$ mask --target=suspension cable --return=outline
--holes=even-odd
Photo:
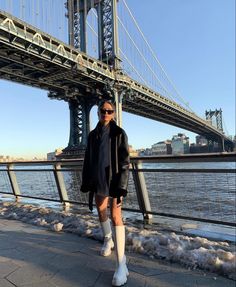
[[[223,124],[223,128],[224,128],[226,133],[225,133],[228,137],[229,135],[229,133],[226,125],[223,117],[222,118]]]
[[[154,52],[147,40],[139,26],[131,11],[128,6],[125,0],[123,0],[123,2],[132,19],[136,26],[142,37],[149,49],[152,55],[157,62],[165,76],[166,76],[167,80],[169,81],[173,88],[176,93],[176,94],[181,101],[193,112],[193,111],[190,107],[188,103],[185,102],[185,101],[180,95],[175,86],[166,73],[160,62]]]
[[[137,50],[140,55],[145,63],[156,79],[161,86],[162,88],[166,93],[168,95],[173,98],[169,93],[167,89],[165,88],[160,80],[153,69],[152,69],[150,65],[143,54],[140,50],[139,48],[133,39],[130,34],[127,30],[120,18],[118,16],[118,20],[122,26],[124,30],[133,44],[134,46]]]
[[[160,85],[163,90],[166,94],[167,95],[173,99],[174,99],[170,94],[166,88],[165,88],[160,80],[153,69],[152,69],[150,65],[143,54],[140,50],[130,34],[119,17],[117,16],[119,22],[122,26],[124,30],[133,44],[134,46],[137,50],[145,63]],[[129,64],[143,82],[148,86],[148,84],[146,80],[144,80],[144,79],[137,70],[131,63],[131,62],[127,57],[122,51],[123,50],[119,49],[120,50],[122,54],[128,62]],[[93,14],[97,17],[97,15],[92,9]],[[89,24],[89,26],[92,31],[92,28]],[[88,25],[88,22],[87,23]]]
[[[146,81],[140,74],[137,70],[132,64],[130,61],[121,49],[118,50],[121,52],[121,53],[125,58],[128,63],[136,73],[143,82],[144,84],[148,86],[148,83]]]

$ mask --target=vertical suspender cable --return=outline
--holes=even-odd
[[[36,22],[35,11],[35,0],[33,0],[32,3],[31,13],[32,17],[32,22],[33,26],[36,26]]]
[[[52,29],[51,31],[53,25],[53,21],[52,23],[53,17],[53,2],[54,1],[50,0],[50,7],[48,17],[48,23],[49,21],[48,29],[50,34],[54,36],[53,33]]]
[[[152,55],[157,62],[163,73],[168,81],[171,85],[177,96],[181,101],[183,103],[193,112],[193,111],[190,107],[188,103],[186,103],[180,95],[173,83],[168,76],[164,70],[162,66],[154,52],[147,40],[140,28],[136,20],[130,10],[125,0],[123,0],[123,2],[126,8],[135,24],[142,37],[149,49]]]
[[[36,0],[36,25],[39,29],[40,27],[40,23],[39,12],[40,14],[39,7],[39,0]]]
[[[10,3],[9,11],[12,15],[13,13],[13,5],[12,0],[9,1]]]
[[[60,14],[59,19],[60,17],[59,26],[60,36],[60,40],[64,41],[62,40],[64,40],[63,37],[64,37],[63,32],[64,17],[63,14],[64,10],[63,3],[64,2],[60,1]]]
[[[23,0],[20,0],[20,8],[19,6],[20,10],[19,8],[20,14],[20,19],[24,20],[23,19]]]
[[[9,0],[9,6],[8,10],[11,15],[13,11],[12,10],[12,0]]]

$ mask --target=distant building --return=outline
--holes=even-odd
[[[0,162],[8,162],[12,161],[12,158],[9,156],[0,155]]]
[[[233,139],[234,147],[234,151],[236,151],[236,134]]]
[[[196,143],[191,144],[190,147],[190,153],[205,153],[209,152],[208,142],[206,138],[204,136],[198,135],[196,137]]]
[[[178,134],[173,136],[171,146],[172,150],[172,154],[174,155],[185,154],[189,153],[190,149],[189,148],[189,139],[185,134],[179,133]]]
[[[193,144],[190,145],[190,153],[207,153],[209,152],[209,148],[208,145],[198,145],[193,143]]]
[[[51,152],[47,153],[47,160],[52,161],[52,160],[56,160],[56,156],[62,153],[62,148],[58,148],[53,152]]]
[[[170,140],[165,140],[167,141],[162,141],[152,145],[151,150],[151,154],[154,155],[159,155],[170,154],[172,153],[171,142]]]
[[[204,136],[198,135],[196,137],[196,145],[201,146],[203,146],[208,145],[208,141],[207,140]]]
[[[145,149],[141,149],[137,150],[139,156],[148,156],[152,155],[151,148],[147,148]]]
[[[134,157],[138,156],[138,152],[134,149],[133,148],[130,144],[129,147],[129,153],[131,157]]]

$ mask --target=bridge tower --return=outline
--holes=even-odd
[[[205,116],[207,121],[208,121],[213,125],[214,125],[213,123],[213,119],[215,119],[215,123],[216,127],[219,131],[223,132],[223,125],[222,116],[222,112],[221,108],[220,110],[215,109],[217,110],[211,111],[212,110],[206,111],[205,112]]]
[[[222,111],[220,108],[219,110],[215,109],[214,111],[209,110],[208,112],[206,109],[205,114],[206,120],[212,125],[216,127],[222,134],[223,132],[223,126],[222,115]],[[217,140],[218,148],[219,150],[224,151],[229,149],[229,147],[225,147],[224,139],[223,138],[221,139],[219,138],[218,142]],[[215,145],[216,145],[216,141],[211,139],[208,139],[208,145],[211,152],[213,150]]]
[[[118,42],[117,19],[117,0],[68,0],[65,4],[67,9],[69,40],[69,44],[81,51],[86,53],[86,39],[87,35],[86,26],[86,20],[88,13],[92,8],[96,9],[98,17],[98,39],[99,59],[110,66],[110,68],[116,71],[120,69],[120,64]],[[70,133],[68,146],[63,151],[59,158],[72,158],[83,157],[87,142],[88,134],[90,130],[90,119],[89,115],[92,107],[99,102],[99,100],[107,98],[114,100],[117,108],[116,115],[117,124],[121,126],[121,118],[122,106],[121,93],[114,87],[114,83],[107,83],[107,89],[102,92],[98,93],[93,89],[93,94],[91,95],[79,93],[70,97],[70,95],[67,96],[70,112]]]

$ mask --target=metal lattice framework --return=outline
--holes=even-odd
[[[186,129],[204,136],[208,139],[220,142],[227,148],[232,148],[232,141],[221,132],[206,121],[174,102],[164,97],[147,87],[132,79],[126,75],[103,62],[95,59],[69,45],[67,45],[53,37],[0,10],[0,78],[44,89],[49,91],[49,97],[54,99],[68,101],[71,109],[71,130],[68,148],[76,149],[84,147],[89,125],[89,121],[87,116],[91,107],[102,98],[113,96],[116,92],[119,96],[119,100],[123,98],[123,110],[138,115]]]
[[[67,0],[66,6],[68,11],[69,29],[69,44],[79,51],[86,53],[86,20],[88,13],[91,8],[95,8],[97,10],[98,18],[99,44],[98,42],[99,50],[99,59],[116,69],[118,65],[116,54],[118,50],[116,26],[114,19],[113,21],[116,1],[110,0],[101,1],[101,0],[94,1],[88,0],[89,1],[82,0]],[[91,107],[96,103],[93,99],[89,101],[83,97],[79,97],[77,93],[77,97],[74,97],[73,100],[69,99],[70,115],[70,137],[68,146],[64,151],[63,157],[67,153],[74,153],[75,150],[84,150],[86,146],[86,140],[88,135],[90,123],[89,122],[89,114]],[[94,61],[94,67],[96,64]]]
[[[65,3],[68,13],[68,18],[70,19],[69,24],[69,44],[82,51],[86,52],[85,42],[81,38],[82,32],[81,34],[83,27],[85,30],[84,20],[80,14],[80,8],[82,8],[82,4],[83,4],[81,0],[79,1],[70,0]],[[85,8],[84,6],[83,9]]]
[[[113,9],[117,9],[116,8],[112,6],[117,2],[110,0],[105,0],[100,3],[99,10],[99,14],[97,15],[101,15],[99,21],[99,30],[101,34],[100,37],[100,49],[101,53],[100,56],[100,60],[101,60],[108,63],[112,65],[114,65],[114,57],[116,57],[118,52],[118,48],[117,50],[118,44],[114,41],[118,41],[116,35],[114,35],[115,32],[113,26],[114,20]]]
[[[212,125],[212,119],[215,118],[216,120],[216,128],[222,132],[223,132],[223,125],[222,116],[222,112],[221,108],[220,110],[215,109],[217,110],[212,111],[210,110],[205,112],[206,119],[208,122],[209,120]]]

